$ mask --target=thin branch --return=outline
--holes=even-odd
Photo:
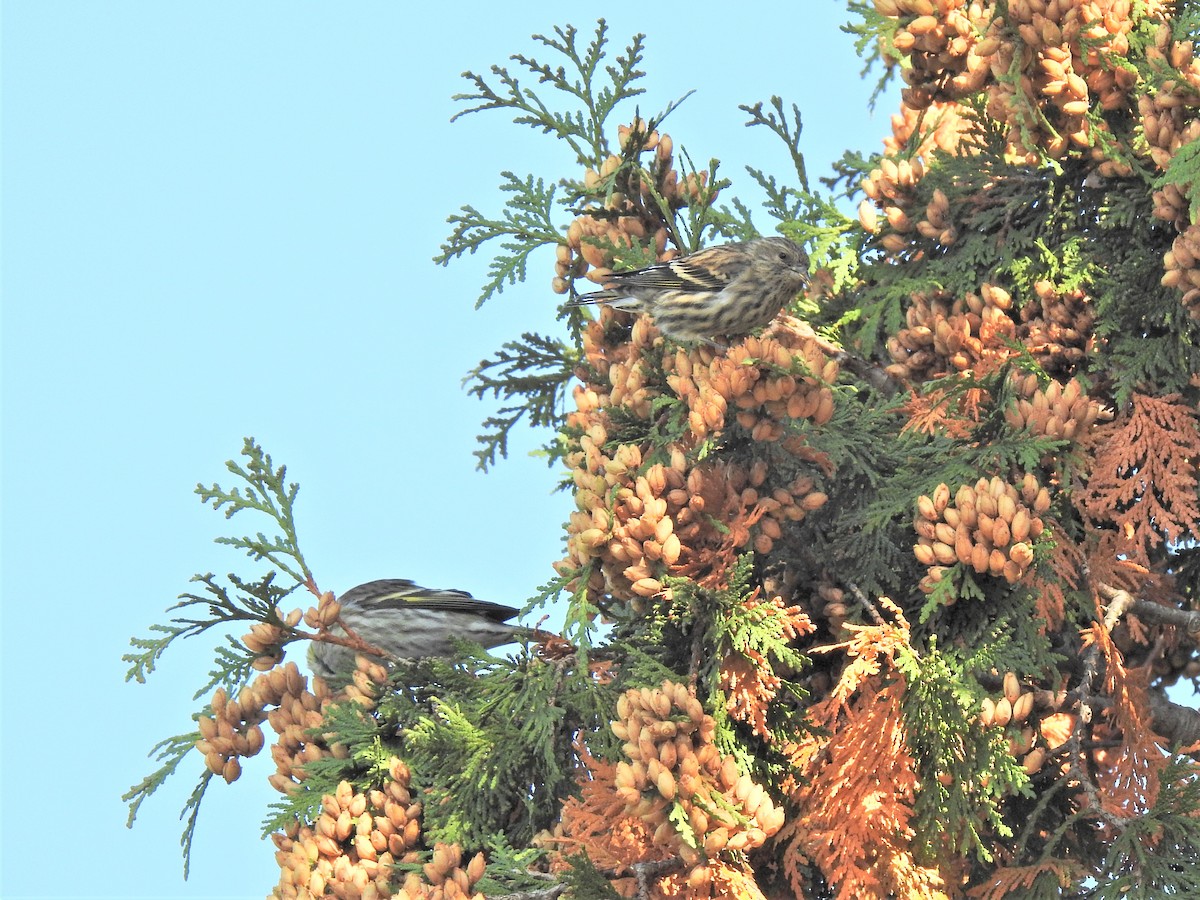
[[[888,624],[879,611],[862,590],[855,583],[847,581],[845,584],[857,600],[871,616],[877,625],[882,626]]]
[[[1092,722],[1093,686],[1099,672],[1100,648],[1096,641],[1086,651],[1080,684],[1075,690],[1079,698],[1079,712],[1070,736],[1064,745],[1069,753],[1071,777],[1077,780],[1087,797],[1088,809],[1120,831],[1124,831],[1127,825],[1126,820],[1107,811],[1104,807],[1096,784],[1086,768],[1085,761],[1089,756],[1084,749],[1084,731]],[[1132,604],[1133,598],[1124,592],[1124,597],[1112,596],[1103,621],[1104,628],[1110,632],[1126,609]],[[1102,585],[1100,593],[1109,596]]]
[[[819,335],[805,323],[801,323],[797,330],[816,344],[822,352],[838,363],[840,367],[848,370],[869,384],[883,395],[889,397],[901,392],[905,389],[904,384],[889,373],[882,367],[847,351]]]
[[[651,900],[653,890],[652,879],[666,872],[681,866],[683,861],[677,856],[669,859],[636,863],[631,866],[637,880],[638,890],[636,897],[640,900]]]

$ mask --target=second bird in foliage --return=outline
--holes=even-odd
[[[650,313],[661,332],[679,341],[710,341],[719,336],[743,335],[769,323],[808,282],[809,258],[800,246],[784,237],[768,237],[706,248],[686,256],[632,271],[613,273],[606,281],[604,290],[582,295],[568,305],[577,306],[601,302],[619,309]]]
[[[462,590],[424,588],[407,579],[382,579],[357,586],[339,595],[340,619],[361,638],[396,659],[408,660],[434,656],[451,657],[456,651],[455,638],[478,643],[487,648],[510,642],[527,633],[528,629],[505,622],[519,612],[516,608],[478,599]],[[346,677],[353,674],[355,651],[346,646],[314,640],[310,645],[308,658],[312,672],[325,678]],[[335,625],[331,631],[343,637],[346,631]]]

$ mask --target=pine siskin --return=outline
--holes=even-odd
[[[382,579],[356,586],[339,597],[340,619],[362,639],[398,659],[454,655],[455,648],[452,637],[475,642],[489,648],[512,641],[528,630],[504,622],[518,613],[516,608],[477,599],[463,590],[423,588],[406,579]],[[344,677],[353,672],[355,651],[342,645],[320,641],[311,641],[308,656],[309,665],[314,673],[325,678]],[[336,625],[330,630],[341,637],[346,633]]]
[[[611,274],[604,290],[582,295],[568,305],[575,306],[601,302],[619,309],[650,313],[661,332],[680,341],[711,340],[717,336],[745,334],[769,323],[792,297],[808,283],[808,257],[801,247],[784,237],[768,237],[706,248],[686,256],[633,271]]]

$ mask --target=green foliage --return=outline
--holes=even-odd
[[[955,647],[943,651],[959,670],[966,673],[1013,672],[1031,681],[1050,678],[1065,658],[1052,645],[1040,622],[1029,613],[1034,598],[1028,589],[995,590],[987,597],[976,587],[981,595],[975,598],[986,602],[958,604],[946,614],[956,616],[952,624],[943,624],[942,631],[961,633],[962,639]]]
[[[745,656],[756,656],[766,663],[766,669],[773,675],[777,668],[784,672],[797,672],[807,667],[809,660],[792,646],[793,639],[788,633],[787,617],[783,610],[769,604],[761,604],[749,609],[745,602],[756,589],[752,585],[754,559],[752,554],[743,554],[732,569],[728,586],[714,595],[718,605],[718,615],[714,617],[713,627],[704,645],[716,647],[719,651],[735,652]]]
[[[587,583],[591,570],[590,565],[578,572],[579,581],[576,588],[567,599],[567,608],[564,620],[563,634],[575,643],[581,655],[581,662],[595,642],[595,633],[605,610],[591,601],[588,596]],[[562,579],[559,583],[566,587],[566,579]]]
[[[460,212],[449,217],[447,221],[455,227],[435,261],[443,265],[468,253],[473,255],[484,244],[495,239],[507,237],[501,244],[501,251],[492,258],[489,264],[489,278],[476,302],[477,309],[490,297],[503,291],[505,285],[525,280],[529,258],[539,247],[560,244],[562,236],[554,222],[555,186],[547,187],[543,180],[528,176],[523,180],[510,171],[503,171],[500,190],[509,196],[500,218],[490,218],[469,205],[462,206]]]
[[[630,641],[651,648],[659,666],[628,664],[635,673],[632,684],[658,686],[664,679],[679,680],[679,672],[686,670],[695,683],[698,696],[717,724],[715,742],[722,753],[735,755],[743,771],[748,771],[763,784],[776,784],[783,767],[778,748],[807,729],[800,711],[808,693],[799,681],[811,661],[793,645],[787,613],[767,602],[748,607],[747,602],[756,595],[754,555],[742,554],[730,570],[727,584],[718,590],[705,590],[686,578],[668,578],[673,597],[670,608],[661,618],[653,613],[642,618],[654,623],[652,634],[639,633]],[[764,733],[731,718],[726,712],[729,699],[721,682],[721,663],[729,656],[746,657],[763,679],[777,678],[776,698],[770,705]]]
[[[996,729],[983,729],[975,719],[982,693],[951,655],[939,652],[935,639],[922,655],[903,650],[896,658],[897,669],[906,677],[904,709],[910,751],[917,762],[923,787],[914,798],[915,831],[926,855],[933,859],[945,852],[955,856],[969,854],[982,862],[991,862],[995,836],[1012,837],[1012,830],[1004,821],[1001,804],[1005,796],[1031,793],[1027,775],[1009,752],[1004,736]]]
[[[521,87],[519,80],[503,67],[492,65],[491,72],[500,81],[500,89],[493,88],[482,76],[469,72],[463,75],[475,85],[475,93],[455,95],[454,99],[477,104],[456,114],[454,118],[488,109],[509,109],[516,112],[513,122],[530,126],[565,142],[575,151],[578,164],[593,164],[609,153],[605,125],[608,117],[622,101],[645,92],[632,84],[646,74],[638,68],[642,60],[644,34],[635,35],[625,53],[603,68],[610,82],[601,86],[600,68],[606,57],[607,24],[600,18],[593,41],[581,50],[577,43],[578,31],[573,26],[555,27],[556,39],[534,34],[534,39],[568,61],[573,70],[569,75],[565,66],[546,64],[520,54],[510,57],[536,77],[539,84],[547,84],[559,94],[574,98],[581,108],[559,112],[553,110],[531,89]]]
[[[929,494],[939,482],[954,484],[978,478],[970,460],[956,456],[957,445],[943,437],[896,431],[900,427],[898,400],[877,394],[858,395],[840,394],[833,419],[807,436],[815,450],[827,454],[836,473],[826,485],[826,491],[841,501],[824,513],[824,529],[811,529],[820,542],[812,545],[808,553],[813,568],[853,572],[855,580],[867,594],[893,594],[900,596],[919,579],[919,568],[909,549],[916,538],[912,530],[913,500],[921,494]]]
[[[1190,374],[1200,369],[1197,323],[1189,318],[1176,290],[1162,285],[1163,255],[1170,247],[1174,230],[1153,217],[1150,191],[1139,178],[1107,183],[1103,189],[1082,187],[1071,199],[1080,208],[1074,229],[1080,235],[1070,240],[1059,240],[1070,248],[1078,262],[1061,273],[1065,286],[1084,288],[1094,297],[1096,313],[1095,333],[1104,340],[1097,346],[1096,363],[1102,378],[1112,379],[1112,390],[1118,404],[1124,404],[1133,391],[1150,389],[1167,393],[1186,389]],[[1056,254],[1048,249],[1042,259],[1051,260]],[[1051,268],[1049,278],[1059,283]]]
[[[356,702],[350,701],[325,705],[321,726],[305,733],[314,740],[321,740],[330,746],[341,745],[347,748],[346,755],[328,754],[305,764],[304,771],[305,777],[280,800],[271,804],[262,824],[263,837],[285,830],[296,822],[314,822],[320,815],[323,797],[335,793],[340,782],[347,781],[361,788],[378,786],[387,780],[390,758],[399,752],[394,730],[389,732],[380,721]]]
[[[244,623],[266,623],[293,634],[299,634],[281,619],[278,605],[300,585],[313,585],[312,576],[298,546],[293,508],[299,485],[285,483],[286,467],[273,468],[271,457],[251,438],[246,438],[243,446],[244,466],[231,459],[225,467],[246,484],[226,490],[215,484],[208,488],[198,484],[195,493],[216,510],[224,509],[225,519],[247,510],[266,514],[282,533],[269,538],[262,532],[249,536],[221,536],[214,542],[245,551],[253,560],[270,562],[276,569],[252,581],[230,573],[227,578],[233,590],[220,584],[212,573],[196,575],[190,580],[203,584],[204,594],[185,593],[168,611],[187,610],[190,614],[173,617],[168,624],[153,624],[149,630],[158,637],[132,638],[130,643],[140,652],[123,655],[123,660],[131,664],[125,679],[144,683],[161,656],[175,640],[197,636],[210,629]],[[234,691],[248,679],[255,654],[227,635],[228,646],[217,650],[217,666],[208,682],[196,692],[196,699],[218,685]],[[286,588],[274,583],[278,569],[298,582]]]
[[[454,95],[455,100],[475,104],[457,113],[454,118],[487,110],[511,110],[516,124],[528,125],[561,141],[574,151],[576,165],[598,169],[609,153],[609,118],[624,102],[645,92],[633,84],[645,74],[639,68],[643,53],[643,35],[635,35],[622,55],[606,66],[607,24],[600,18],[593,40],[583,49],[578,44],[578,31],[570,26],[555,29],[556,38],[536,34],[533,38],[567,62],[556,66],[518,54],[510,57],[548,89],[549,97],[568,98],[575,108],[554,110],[535,89],[522,86],[518,77],[502,66],[493,65],[490,71],[499,84],[493,87],[486,77],[470,72],[463,74],[475,86],[472,93]],[[540,247],[562,243],[565,227],[555,222],[554,208],[571,208],[590,197],[578,180],[563,180],[564,196],[555,197],[556,187],[532,176],[523,178],[505,170],[501,190],[509,195],[500,218],[490,218],[468,205],[448,220],[455,228],[435,260],[442,266],[496,238],[507,238],[490,264],[491,277],[477,302],[477,307],[509,284],[525,278],[528,257]],[[681,97],[650,122],[652,128],[682,101]],[[611,179],[599,196],[612,190]]]
[[[488,898],[521,891],[530,891],[546,887],[547,883],[554,880],[550,875],[537,871],[540,861],[545,855],[544,851],[531,848],[515,848],[502,833],[490,836],[485,848],[488,865],[484,876],[474,887]]]
[[[763,126],[783,140],[789,151],[797,179],[798,189],[784,188],[776,192],[774,177],[765,176],[759,169],[746,168],[760,185],[770,184],[772,188],[768,195],[777,194],[785,199],[781,207],[774,210],[781,221],[793,221],[797,217],[786,215],[786,197],[801,197],[809,188],[805,163],[799,147],[799,141],[802,130],[802,120],[799,107],[792,103],[790,124],[781,97],[773,96],[769,99],[773,110],[764,113],[762,101],[749,105],[742,105],[738,107],[751,115],[746,127]],[[768,200],[768,209],[772,204]]]
[[[568,896],[582,898],[594,898],[594,900],[621,900],[622,896],[612,885],[602,872],[597,869],[585,852],[575,855],[568,855],[567,859],[571,867],[564,875],[562,881],[568,888],[569,892]]]
[[[196,495],[229,518],[243,511],[256,511],[269,517],[281,532],[269,538],[262,532],[249,536],[222,536],[215,542],[244,551],[254,560],[270,562],[276,568],[253,580],[229,573],[229,588],[221,584],[212,573],[195,575],[191,580],[203,585],[203,593],[186,593],[166,612],[187,611],[163,624],[150,625],[151,636],[130,639],[135,651],[121,658],[130,665],[125,680],[144,683],[164,653],[176,640],[198,636],[210,630],[261,623],[274,626],[290,637],[301,634],[282,621],[279,604],[300,585],[314,582],[298,546],[293,509],[299,485],[286,483],[286,466],[274,467],[270,456],[251,438],[245,438],[242,453],[245,462],[227,461],[226,468],[245,484],[227,490],[215,484],[208,488],[197,484]],[[176,772],[201,735],[194,730],[164,739],[149,752],[163,764],[121,797],[129,806],[128,827],[132,827],[142,803]],[[214,649],[214,668],[192,699],[198,699],[219,687],[234,695],[251,677],[256,654],[227,633],[222,644]],[[181,815],[186,824],[181,838],[185,876],[189,867],[192,839],[201,801],[213,775],[205,768]],[[278,569],[298,582],[286,588],[275,583]],[[192,715],[193,721],[212,712],[207,705]]]
[[[1191,762],[1177,759],[1161,775],[1162,787],[1156,803],[1146,815],[1127,820],[1111,845],[1103,864],[1103,874],[1094,896],[1099,900],[1119,900],[1124,897],[1145,900],[1169,896],[1200,896],[1200,821],[1195,814],[1200,805],[1200,785]]]
[[[399,698],[382,710],[383,719],[403,729],[403,757],[412,770],[414,782],[428,790],[423,827],[429,841],[457,842],[470,849],[484,846],[490,836],[502,832],[514,846],[525,846],[536,832],[551,825],[563,798],[573,789],[574,753],[570,744],[580,729],[589,734],[607,730],[607,713],[615,704],[615,695],[596,684],[569,660],[552,665],[525,654],[503,661],[484,655],[468,657],[460,666],[432,660],[426,672],[432,675],[421,699],[408,706]]]
[[[201,735],[197,731],[170,737],[156,744],[149,755],[162,762],[162,766],[125,792],[120,798],[130,806],[125,826],[132,828],[142,803],[173,775]],[[185,803],[181,816],[185,823],[180,841],[184,863],[184,876],[186,880],[190,867],[191,850],[201,802],[213,775],[211,771],[204,769],[196,786]]]
[[[877,83],[870,102],[872,109],[895,73],[895,68],[888,62],[898,56],[892,43],[896,28],[896,21],[880,13],[871,0],[848,0],[847,6],[852,18],[841,30],[855,36],[855,51],[864,64],[861,75],[865,77],[876,65],[881,65],[883,71]]]
[[[727,188],[733,183],[727,179],[717,177],[719,162],[715,159],[710,159],[697,195],[679,209],[673,209],[664,196],[655,197],[655,203],[663,219],[672,243],[685,254],[701,249],[711,237],[705,234],[711,230],[713,236],[726,238],[758,236],[744,227],[741,222],[716,208],[715,202],[718,192]],[[686,177],[701,172],[684,149],[680,153],[681,176]],[[656,261],[651,255],[642,265]],[[625,268],[637,268],[636,263]]]
[[[298,486],[295,482],[285,486],[286,465],[274,470],[271,458],[252,438],[245,438],[242,453],[247,462],[243,466],[232,459],[225,464],[228,471],[245,482],[245,486],[226,491],[214,483],[209,489],[198,483],[195,492],[203,502],[210,503],[215,511],[224,508],[226,520],[246,510],[259,511],[275,521],[282,533],[269,539],[260,531],[253,537],[218,537],[215,542],[240,549],[257,561],[265,560],[300,584],[313,584],[312,576],[299,549],[293,513]]]
[[[485,430],[478,439],[482,446],[474,452],[479,461],[478,468],[485,471],[496,463],[497,456],[507,457],[509,435],[523,418],[532,427],[551,427],[561,420],[567,389],[579,360],[579,352],[556,339],[533,333],[524,333],[519,341],[506,342],[494,358],[484,360],[463,380],[470,384],[469,393],[481,399],[490,395],[506,404],[483,422]],[[548,447],[548,460],[551,464],[559,458],[558,445]]]
[[[163,636],[155,638],[132,638],[130,644],[142,652],[123,655],[122,660],[132,664],[126,675],[126,681],[134,680],[144,684],[147,675],[154,671],[156,662],[176,639],[196,636],[212,628],[232,625],[237,622],[264,622],[289,630],[278,614],[278,605],[295,587],[284,589],[274,585],[275,572],[271,572],[256,582],[249,583],[230,573],[228,577],[235,593],[218,583],[212,574],[194,575],[191,581],[203,583],[207,595],[185,593],[167,612],[194,607],[206,608],[207,615],[197,618],[177,615],[167,625],[155,624],[150,626],[150,631]],[[248,679],[255,654],[226,634],[228,646],[217,647],[217,668],[210,672],[210,680],[195,693],[194,700],[218,685],[234,690]]]

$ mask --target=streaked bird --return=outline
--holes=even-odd
[[[340,619],[362,639],[398,659],[455,655],[455,647],[452,638],[473,641],[489,648],[512,641],[530,630],[505,622],[519,612],[516,608],[478,599],[462,590],[424,588],[407,579],[380,579],[351,588],[337,598],[341,608]],[[323,677],[345,677],[353,672],[355,651],[347,647],[323,641],[310,641],[308,660],[312,672]],[[344,637],[345,631],[336,624],[330,631]]]
[[[769,323],[789,300],[808,284],[810,263],[803,248],[784,237],[768,237],[706,248],[686,256],[632,271],[611,274],[603,290],[582,295],[567,305],[606,304],[619,309],[650,313],[661,332],[680,341],[710,341],[719,336],[743,335]]]

